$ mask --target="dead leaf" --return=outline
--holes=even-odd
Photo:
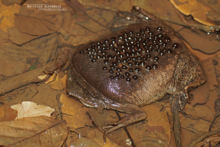
[[[183,28],[182,30],[178,31],[178,32],[191,47],[195,50],[204,53],[202,54],[207,54],[211,56],[211,55],[216,53],[219,52],[220,41],[213,37],[207,35],[206,33],[199,30],[195,30],[195,28],[192,32],[192,30],[187,28]]]
[[[74,99],[69,97],[64,94],[63,93],[60,97],[60,101],[62,104],[62,110],[61,110],[63,114],[63,119],[67,122],[67,126],[73,128],[77,128],[82,127],[86,125],[92,126],[92,123],[87,114],[88,108],[83,105],[79,102],[75,100]]]
[[[147,121],[145,122],[140,123],[132,125],[128,127],[128,130],[133,140],[135,141],[135,145],[140,146],[150,146],[161,147],[165,147],[169,146],[169,142],[171,139],[171,132],[170,130],[171,126],[170,126],[166,111],[161,111],[162,106],[158,103],[153,103],[153,104],[143,107],[143,110],[146,112],[147,116]]]
[[[198,0],[171,0],[170,2],[180,11],[185,15],[191,15],[195,18],[194,19],[201,23],[206,25],[211,26],[217,25],[215,22],[215,21],[218,22],[220,18],[219,17],[219,13],[220,13],[219,9],[213,9],[212,6],[219,8],[220,4],[220,2],[219,1],[205,0],[200,1]],[[210,15],[210,14],[213,16],[212,18]]]
[[[193,98],[191,102],[191,105],[194,106],[204,104],[202,105],[206,104],[206,105],[212,113],[213,115],[215,112],[214,107],[215,101],[218,97],[218,94],[216,89],[216,85],[218,85],[218,82],[216,78],[215,69],[211,58],[208,59],[201,62],[206,76],[207,78],[207,82],[202,86],[196,89],[191,92],[193,94]]]
[[[45,83],[50,85],[50,87],[57,90],[61,90],[65,88],[66,86],[66,81],[67,75],[64,75],[64,74],[60,72],[61,73],[56,74],[55,72]]]
[[[47,117],[51,116],[51,112],[52,113],[56,110],[52,108],[51,108],[48,106],[41,105],[37,105],[36,103],[29,101],[24,101],[20,104],[12,105],[11,108],[15,110],[17,110],[18,114],[16,118],[16,119],[20,119],[25,117],[29,117],[44,116],[49,116]]]
[[[39,36],[51,33],[52,32],[54,31],[50,29],[54,28],[53,27],[53,25],[49,22],[46,20],[40,19],[35,17],[19,15],[16,15],[15,20],[15,24],[19,31],[21,31],[21,32],[37,36]]]
[[[187,43],[191,43],[190,42],[186,43],[184,40],[184,43],[187,47],[191,53],[192,53],[199,58],[200,61],[205,62],[205,59],[207,62],[207,60],[216,56],[216,54],[208,54],[204,52],[201,52],[200,48],[199,50],[197,49],[192,49],[192,47]],[[216,53],[220,55],[220,52]]]
[[[64,121],[55,120],[51,118],[42,116],[43,117],[37,117],[25,118],[13,121],[10,121],[0,122],[0,145],[6,146],[21,147],[39,146],[52,147],[60,147],[63,143],[67,135],[67,130],[66,125]]]
[[[186,105],[185,108],[185,110],[184,110],[187,114],[191,115],[196,118],[202,118],[202,119],[211,121],[213,118],[215,114],[213,112],[211,108],[208,107],[210,106],[204,105],[198,105],[194,107],[191,106],[191,105]]]
[[[210,146],[217,147],[216,145],[219,141],[220,143],[220,137],[218,136],[212,136],[205,139],[205,140],[197,144],[196,147],[207,147],[205,146],[209,147],[209,143],[210,144],[212,145]]]
[[[200,119],[195,119],[188,117],[183,117],[181,114],[180,117],[181,125],[182,139],[182,143],[184,147],[188,147],[194,139],[195,140],[198,136],[202,135],[202,134],[207,132],[210,124],[210,122]]]
[[[128,0],[121,1],[119,0],[108,1],[96,0],[79,0],[79,2],[80,2],[84,5],[92,6],[97,7],[102,7],[108,10],[108,9],[110,10],[114,10],[127,11],[131,10],[131,9],[133,2]]]
[[[191,142],[192,140],[196,139],[195,134],[196,133],[188,129],[184,128],[182,127],[184,126],[181,126],[181,130],[182,144],[183,147],[188,147],[188,146]]]
[[[168,137],[169,139],[170,137],[170,126],[169,121],[167,117],[167,112],[165,111],[161,111],[162,106],[158,103],[154,103],[156,104],[149,105],[145,107],[144,106],[144,110],[147,114],[148,118],[147,121],[148,119],[148,125],[151,126],[160,126],[165,130],[163,130],[164,135]],[[158,116],[159,117],[154,117],[154,116]]]
[[[84,128],[80,128],[76,130],[75,130],[78,134],[69,135],[67,141],[68,146],[74,146],[80,147],[80,145],[84,147],[120,147],[108,138],[107,137],[105,142],[103,138],[103,133],[100,132],[97,128],[85,127]]]
[[[3,4],[8,6],[9,5],[16,4],[14,3],[19,4],[23,1],[21,0],[2,0],[2,2]]]
[[[201,132],[207,132],[209,128],[210,122],[207,121],[202,119],[194,119],[189,117],[191,116],[185,117],[187,116],[183,117],[184,116],[180,115],[181,127],[185,129],[189,129],[188,130],[193,132],[198,133],[197,135],[201,134]]]
[[[0,107],[0,121],[5,121],[14,120],[15,119],[17,115],[17,111],[14,110],[9,107],[11,106],[5,105],[1,106]]]
[[[4,49],[11,50],[11,52],[13,52],[12,49],[14,47],[8,47],[8,48],[2,44],[1,45],[0,50],[1,48],[0,54],[1,52],[0,65],[0,74],[7,76],[11,76],[21,73],[26,70],[27,66],[24,61],[20,60],[19,61],[15,58],[18,58],[18,56],[16,57],[12,55],[13,56],[7,56],[1,55],[5,53],[6,53]],[[21,57],[20,55],[19,59]],[[8,66],[5,66],[6,65]]]
[[[37,37],[32,35],[31,35],[20,32],[17,28],[13,27],[14,28],[9,28],[8,31],[8,39],[12,41],[17,44],[22,44],[31,40]]]
[[[0,30],[3,30],[5,33],[8,29],[9,28],[10,28],[14,26],[14,17],[15,13],[18,13],[20,8],[20,6],[16,4],[10,6],[6,6],[1,3],[1,0],[0,2]]]
[[[84,137],[80,137],[78,140],[68,143],[68,146],[79,147],[83,146],[84,147],[103,147],[99,145],[99,144],[92,140]]]

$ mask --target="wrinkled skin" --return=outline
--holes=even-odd
[[[189,52],[184,44],[175,34],[172,29],[171,29],[152,15],[147,15],[151,20],[151,22],[140,21],[134,25],[131,25],[118,31],[101,38],[110,38],[127,30],[134,30],[143,26],[163,26],[166,32],[172,40],[180,45],[179,49],[175,51],[175,53],[166,55],[160,58],[160,63],[158,69],[142,73],[137,80],[132,80],[129,82],[124,80],[110,79],[107,71],[102,70],[102,64],[99,62],[91,63],[86,54],[80,54],[80,50],[87,48],[92,43],[89,43],[80,47],[78,52],[74,53],[68,72],[67,89],[67,93],[71,96],[78,98],[85,106],[91,107],[109,109],[115,110],[126,113],[128,115],[112,125],[105,127],[108,129],[106,133],[108,133],[135,122],[146,119],[146,115],[139,106],[141,106],[152,103],[161,99],[167,94],[171,94],[170,98],[174,98],[179,100],[179,108],[183,109],[188,99],[188,89],[192,87],[197,87],[205,82],[205,77],[199,63],[198,59]],[[143,17],[143,14],[134,14],[138,17]]]

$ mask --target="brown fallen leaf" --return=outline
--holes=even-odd
[[[48,34],[54,31],[50,28],[54,28],[53,27],[50,22],[49,22],[45,20],[29,16],[19,15],[21,14],[17,15],[16,14],[15,20],[15,24],[19,31],[24,32],[28,34],[34,35],[37,36]]]
[[[73,146],[80,147],[83,145],[83,147],[92,147],[90,146],[95,147],[103,147],[101,146],[94,141],[90,139],[82,137],[77,140],[69,143],[68,142],[68,146],[72,146],[75,147]]]
[[[0,107],[0,121],[5,121],[14,120],[15,119],[17,115],[17,111],[14,110],[9,107],[11,106],[5,105],[1,106]]]
[[[74,131],[78,133],[76,134],[69,134],[68,138],[66,142],[68,146],[69,147],[71,146],[76,147],[81,147],[83,144],[83,147],[119,147],[119,145],[118,145],[113,142],[108,138],[104,141],[103,137],[103,133],[98,130],[98,129],[90,127],[83,127],[78,129]]]
[[[26,34],[18,30],[17,28],[13,27],[14,28],[9,28],[8,31],[8,38],[9,40],[14,42],[16,44],[23,44],[37,37],[35,36],[31,36],[33,35]]]
[[[186,43],[188,42],[184,41],[185,44],[189,50],[191,52],[198,57],[201,62],[206,62],[207,60],[216,56],[216,54],[219,55],[220,55],[220,52],[219,51],[215,54],[208,54],[204,52],[200,52],[202,51],[197,49],[198,50],[196,50],[191,47],[188,43],[189,43],[191,42]]]
[[[170,2],[180,11],[184,14],[187,15],[192,15],[196,21],[200,22],[201,23],[206,25],[211,26],[217,25],[217,21],[220,19],[219,16],[219,9],[213,9],[212,6],[215,6],[216,8],[220,6],[220,2],[219,1],[205,0],[200,1],[198,0],[183,0],[185,1],[179,0],[171,0]],[[210,17],[210,15],[211,13],[213,17]],[[215,22],[216,20],[216,24]]]
[[[11,5],[15,4],[19,4],[24,0],[2,0],[2,2],[3,4],[8,6]]]
[[[208,147],[211,142],[211,146],[216,147],[216,145],[219,141],[220,143],[220,137],[218,136],[212,136],[205,139],[205,140],[197,144],[196,147],[206,147],[207,146]]]
[[[184,111],[189,115],[191,115],[196,118],[202,118],[202,119],[211,121],[214,116],[214,113],[213,113],[211,108],[209,106],[205,105],[198,105],[194,107],[191,105],[187,105],[186,104],[185,109]]]
[[[183,131],[184,129],[183,135],[182,133],[183,139],[183,146],[187,146],[189,145],[188,143],[192,141],[198,137],[200,135],[207,132],[209,128],[210,122],[207,121],[202,119],[195,119],[190,117],[189,115],[187,116],[180,115],[181,127]],[[187,136],[191,136],[190,138]],[[192,133],[194,134],[191,134]]]
[[[71,128],[75,128],[84,127],[86,125],[92,126],[92,123],[87,114],[88,108],[83,105],[79,102],[71,98],[64,94],[63,93],[60,97],[60,101],[62,105],[62,110],[61,110],[63,114],[63,119],[67,122],[67,126]]]
[[[5,6],[5,5],[1,3],[1,0],[0,2],[0,19],[1,17],[0,26],[0,30],[2,30],[6,32],[8,29],[9,28],[13,27],[14,25],[14,14],[19,12],[20,6],[16,4],[9,6]]]
[[[210,131],[214,132],[212,131],[218,131],[219,130],[220,122],[220,115],[219,111],[215,111],[217,112],[216,115],[213,120],[210,126],[209,132]],[[204,142],[207,143],[208,142],[212,143],[212,144],[213,147],[214,145],[213,144],[217,144],[216,143],[220,142],[220,133],[215,134],[217,135],[211,135],[211,136],[206,138],[205,140],[206,141],[200,142],[204,144]]]
[[[198,51],[199,54],[197,55],[202,55],[202,56],[198,58],[205,59],[207,59],[207,56],[204,56],[207,55],[209,55],[209,57],[213,57],[211,55],[219,52],[220,41],[215,38],[212,36],[206,35],[208,34],[204,32],[199,30],[191,30],[187,28],[183,28],[183,29],[177,32],[183,37],[184,41],[186,41],[193,49],[194,50]],[[193,51],[195,52],[193,53],[197,53],[197,52]],[[205,54],[203,55],[201,53]]]
[[[59,74],[54,73],[45,83],[50,85],[50,87],[57,90],[61,90],[65,88],[66,86],[66,81],[67,75],[63,75],[63,73],[57,73]]]
[[[85,1],[80,0],[78,1],[84,5],[92,6],[97,7],[101,7],[107,10],[108,10],[108,9],[113,11],[114,10],[127,11],[131,9],[132,5],[135,2],[127,0],[122,1],[118,0],[109,1],[95,0],[83,0]],[[75,0],[71,0],[73,1]]]
[[[219,147],[219,142],[220,138],[219,136],[220,132],[220,128],[219,130],[217,130],[205,133],[201,133],[203,134],[201,135],[197,138],[192,141],[187,147],[209,147],[211,146]],[[216,145],[217,143],[217,146]]]
[[[128,129],[129,132],[134,141],[136,146],[145,146],[166,147],[170,145],[171,136],[171,132],[170,128],[171,128],[168,117],[167,116],[167,111],[171,111],[167,108],[166,111],[161,111],[162,106],[161,105],[160,103],[153,103],[153,104],[143,107],[143,110],[146,112],[147,116],[147,120],[148,121],[129,126]]]
[[[67,136],[67,130],[65,121],[55,120],[51,118],[42,116],[43,117],[33,117],[25,118],[13,121],[8,121],[0,122],[0,145],[4,146],[23,147],[37,146],[50,147],[60,147],[63,143],[65,139]]]
[[[213,115],[215,113],[214,106],[215,101],[218,97],[217,95],[216,85],[218,85],[218,82],[216,78],[215,69],[213,63],[212,58],[210,58],[208,59],[201,62],[201,63],[207,78],[207,82],[202,86],[196,89],[191,92],[193,94],[193,98],[190,104],[193,106],[199,105],[204,104],[202,105],[207,105],[207,106],[209,109],[210,112],[210,109]],[[206,110],[205,113],[207,113]],[[204,117],[204,114],[203,115]]]
[[[148,117],[148,125],[151,126],[160,126],[162,130],[164,136],[168,137],[168,141],[170,138],[170,127],[169,120],[168,120],[166,111],[170,111],[171,110],[161,111],[162,106],[158,103],[154,103],[154,104],[149,105],[145,107],[144,106],[144,111],[147,113]],[[159,117],[154,117],[154,116],[158,116]]]

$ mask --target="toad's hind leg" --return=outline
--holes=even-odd
[[[74,68],[71,69],[73,70],[69,70],[68,74],[69,79],[67,81],[67,92],[68,94],[77,98],[85,105],[89,107],[94,107],[100,109],[108,109],[115,110],[121,112],[126,113],[125,117],[124,117],[120,120],[117,122],[110,124],[104,127],[105,133],[106,134],[126,126],[137,122],[146,119],[146,114],[137,105],[125,103],[125,104],[120,103],[113,100],[105,96],[89,84],[81,75],[76,72]]]
[[[125,113],[127,114],[118,121],[110,124],[108,124],[102,128],[105,130],[105,134],[111,133],[112,132],[123,127],[125,127],[131,124],[133,124],[146,119],[147,116],[145,112],[140,108],[136,105],[132,104],[123,104],[117,103],[113,104],[109,104],[108,109],[110,109]]]

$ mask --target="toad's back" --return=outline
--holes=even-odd
[[[91,85],[99,91],[105,96],[121,103],[132,103],[138,105],[148,104],[162,98],[162,96],[168,92],[175,71],[179,56],[181,54],[187,57],[185,46],[181,42],[168,27],[158,22],[154,23],[141,23],[129,25],[113,34],[106,36],[101,39],[82,46],[80,50],[73,56],[72,67]]]

